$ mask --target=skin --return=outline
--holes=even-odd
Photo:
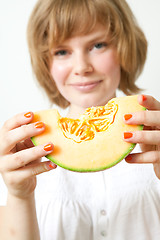
[[[52,143],[49,151],[44,150],[44,145],[34,147],[30,138],[41,133],[45,130],[45,124],[40,124],[38,128],[31,122],[33,118],[33,113],[31,112],[28,114],[22,113],[17,115],[6,121],[0,131],[0,172],[8,189],[8,199],[6,207],[0,207],[0,239],[33,240],[40,239],[35,209],[34,192],[36,185],[36,175],[43,173],[56,168],[56,165],[48,161],[42,163],[40,159],[55,150]],[[51,65],[51,72],[59,90],[64,97],[71,102],[69,116],[74,117],[83,112],[85,108],[94,105],[104,105],[113,97],[115,97],[115,92],[119,84],[120,78],[120,65],[117,58],[115,47],[108,45],[108,40],[102,33],[105,29],[97,24],[97,28],[92,32],[85,36],[76,36],[65,41],[61,46],[57,46],[53,51],[53,61]],[[138,98],[139,103],[148,109],[147,111],[132,114],[132,118],[127,121],[123,120],[127,124],[143,124],[145,127],[145,131],[135,132],[132,138],[123,140],[128,142],[140,143],[143,151],[142,153],[132,154],[132,159],[126,161],[133,163],[153,163],[156,176],[160,179],[160,103],[151,96],[146,96],[145,100],[141,94]]]
[[[116,56],[116,52],[113,46],[108,45],[109,36],[104,38],[104,27],[100,25],[97,25],[93,32],[92,32],[86,36],[79,36],[66,40],[61,46],[57,46],[53,51],[53,61],[51,67],[51,72],[54,80],[61,94],[71,103],[68,117],[78,117],[79,113],[83,113],[86,107],[88,107],[107,104],[106,103],[114,96],[120,80],[120,65]],[[127,139],[123,138],[124,141],[135,143],[139,143],[142,149],[142,153],[133,154],[128,156],[125,160],[129,163],[153,163],[156,176],[160,179],[160,124],[159,120],[160,118],[160,104],[157,100],[150,96],[146,96],[140,95],[137,102],[149,110],[132,114],[132,118],[126,121],[124,117],[124,122],[127,124],[140,124],[144,125],[144,131],[138,131],[133,133],[133,137]],[[89,91],[83,91],[75,89],[72,84],[81,83],[92,82],[92,79],[103,79],[103,81],[94,88]],[[98,47],[101,43],[105,43],[104,46]]]
[[[126,160],[129,163],[152,163],[153,165],[156,176],[160,179],[160,102],[151,96],[145,96],[145,97],[142,95],[138,96],[138,102],[148,110],[148,111],[139,112],[135,113],[132,113],[132,117],[128,120],[126,122],[124,118],[124,120],[126,124],[143,124],[144,126],[144,131],[138,131],[134,132],[132,137],[128,139],[124,139],[125,141],[133,143],[139,143],[141,147],[142,151],[142,153],[130,154]]]
[[[44,151],[44,146],[34,147],[30,139],[33,135],[37,135],[45,130],[45,124],[41,125],[41,128],[36,128],[35,124],[31,124],[27,125],[26,124],[30,123],[33,118],[33,113],[29,113],[30,117],[26,117],[25,113],[21,113],[6,121],[3,126],[0,130],[0,140],[1,144],[0,151],[0,171],[6,185],[8,189],[7,207],[0,207],[0,239],[6,239],[4,240],[14,239],[18,240],[22,239],[27,240],[38,240],[40,239],[38,226],[35,207],[34,192],[36,185],[36,175],[50,170],[57,167],[49,161],[45,162],[41,162],[40,158],[53,151],[53,147],[50,151]]]
[[[120,80],[120,65],[116,54],[116,50],[113,46],[109,44],[109,36],[106,36],[106,28],[98,23],[93,31],[86,35],[82,35],[70,38],[63,42],[60,46],[56,46],[53,50],[53,60],[51,66],[51,73],[60,93],[70,102],[70,106],[69,117],[77,117],[79,114],[84,112],[85,108],[93,106],[104,105],[112,98],[115,96],[115,92],[119,84]]]

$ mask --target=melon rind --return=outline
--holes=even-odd
[[[121,161],[133,150],[136,145],[135,143],[128,143],[123,140],[122,137],[124,131],[139,131],[143,129],[143,125],[136,125],[136,126],[124,124],[123,118],[121,119],[124,114],[130,113],[138,111],[142,111],[146,110],[143,106],[139,105],[137,99],[137,95],[135,96],[130,96],[111,99],[120,106],[119,107],[118,111],[123,104],[123,109],[122,113],[117,114],[115,118],[115,124],[112,124],[106,132],[101,135],[103,136],[97,135],[94,140],[90,140],[82,143],[76,143],[71,139],[66,139],[63,134],[61,130],[56,125],[57,120],[60,116],[57,110],[53,109],[40,111],[35,114],[39,117],[41,114],[48,117],[40,118],[36,118],[32,121],[43,121],[46,125],[51,127],[52,123],[53,116],[55,116],[53,123],[54,128],[52,133],[54,133],[54,139],[47,137],[46,133],[41,134],[32,138],[32,141],[35,146],[42,144],[44,144],[49,141],[53,142],[55,149],[52,154],[46,156],[49,160],[61,167],[72,171],[81,172],[92,172],[101,171],[112,167]],[[111,151],[114,151],[112,156],[116,155],[118,156],[105,162],[105,158],[107,158],[105,154],[112,155]],[[106,144],[111,144],[107,142],[108,141],[113,142],[109,148],[109,150],[105,152]],[[63,155],[56,153],[57,148],[61,148],[60,152],[64,151]],[[116,152],[125,145],[125,150],[120,151],[120,153],[116,153]],[[92,159],[93,157],[93,163],[89,158],[89,153]],[[102,140],[102,144],[98,143]],[[95,146],[99,147],[97,150]],[[108,138],[107,134],[108,132],[109,138]],[[106,143],[105,140],[105,135],[106,136]],[[112,137],[112,132],[114,133]],[[115,145],[113,144],[115,140]],[[95,156],[93,155],[95,151]],[[120,126],[117,125],[120,124]]]

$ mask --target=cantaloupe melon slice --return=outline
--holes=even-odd
[[[142,130],[144,126],[138,125],[128,125],[124,123],[123,118],[124,114],[145,110],[145,108],[140,105],[137,100],[137,96],[126,96],[128,97],[113,98],[104,106],[88,108],[83,115],[80,115],[79,119],[62,118],[56,109],[44,110],[35,113],[33,122],[40,121],[44,122],[46,126],[45,132],[32,138],[34,145],[39,145],[51,141],[54,145],[54,152],[50,154],[46,157],[61,167],[74,171],[85,172],[100,171],[112,167],[128,155],[134,148],[135,144],[125,142],[123,139],[123,133],[126,131],[131,131]]]

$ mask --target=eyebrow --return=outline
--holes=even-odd
[[[104,33],[106,34],[104,34],[100,32],[101,33],[96,34],[98,33],[96,33],[92,35],[92,32],[91,35],[88,36],[89,39],[87,40],[87,44],[92,44],[98,41],[104,41],[108,42],[109,41],[109,37],[107,32]],[[68,47],[68,43],[67,43],[70,39],[74,38],[74,36],[70,38],[65,40],[63,44],[63,42],[58,45],[54,47],[53,46],[54,51],[58,51],[58,50],[67,48]],[[77,37],[79,37],[78,35]],[[81,35],[80,36],[81,38]]]
[[[106,30],[106,32],[102,32],[104,33],[100,32],[98,34],[96,33],[92,35],[91,33],[91,38],[95,39],[96,40],[103,38],[105,38],[107,40],[109,38],[109,34]]]
[[[108,41],[108,39],[109,41],[108,36],[104,35],[98,35],[100,36],[91,37],[93,38],[88,41],[88,42],[93,43],[91,42],[102,41]]]

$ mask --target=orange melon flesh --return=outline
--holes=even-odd
[[[140,105],[137,100],[137,95],[134,96],[130,96],[111,99],[105,106],[88,108],[83,115],[80,115],[79,119],[62,118],[56,109],[44,110],[35,113],[33,122],[41,121],[45,123],[46,127],[45,132],[32,138],[34,145],[39,145],[44,144],[50,141],[54,144],[54,152],[46,156],[46,157],[58,165],[69,170],[81,172],[91,172],[103,170],[111,167],[118,163],[130,153],[136,145],[132,143],[128,143],[123,140],[123,133],[127,131],[135,131],[144,129],[142,125],[126,125],[123,120],[123,116],[126,114],[145,110],[145,108]]]

